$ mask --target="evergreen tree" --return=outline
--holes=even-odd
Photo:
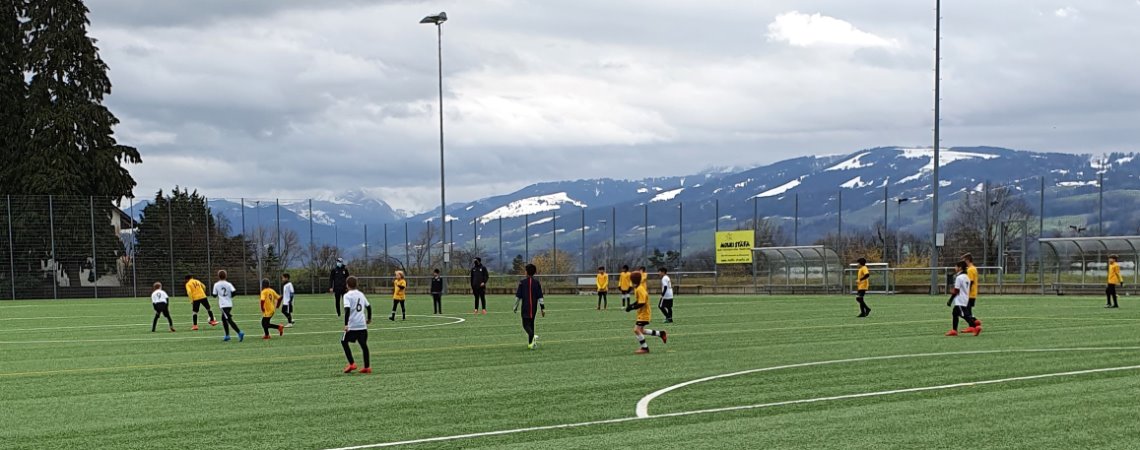
[[[13,186],[23,193],[38,194],[96,196],[116,198],[129,197],[136,183],[122,164],[138,164],[142,159],[135,148],[118,144],[113,136],[113,128],[119,121],[101,102],[111,91],[111,84],[107,74],[108,67],[99,56],[95,41],[87,35],[88,10],[82,0],[36,0],[24,4],[24,19],[22,26],[27,48],[23,59],[25,72],[29,74],[24,128],[28,133],[25,156],[15,165],[17,182]],[[110,206],[106,204],[100,216],[107,217]]]
[[[0,0],[0,193],[9,194],[13,192],[14,184],[14,168],[21,157],[27,135],[23,128],[23,108],[25,100],[26,88],[22,66],[24,51],[24,42],[19,19],[23,0]]]

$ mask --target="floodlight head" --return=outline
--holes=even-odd
[[[441,13],[424,17],[420,22],[422,24],[430,24],[441,25],[442,23],[447,21],[447,15],[445,12],[441,12]]]
[[[907,197],[901,197],[897,199],[897,202],[901,204],[909,201],[909,198]]]
[[[999,201],[991,201],[990,204],[990,206],[995,206],[999,204],[1001,202]]]

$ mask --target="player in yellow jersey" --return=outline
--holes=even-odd
[[[407,284],[403,271],[397,270],[395,273],[395,278],[393,282],[393,302],[392,309],[389,320],[394,322],[397,306],[398,305],[401,311],[402,320],[406,320],[406,312],[405,305]]]
[[[978,296],[979,288],[979,274],[972,257],[972,254],[967,253],[962,256],[962,261],[966,262],[967,267],[965,272],[970,282],[970,288],[968,292],[968,303],[965,312],[966,316],[973,317],[973,308],[975,307]],[[975,319],[975,323],[980,327],[981,321]],[[973,332],[969,327],[965,332]]]
[[[620,273],[619,274],[619,289],[621,293],[622,307],[626,307],[629,304],[632,291],[632,284],[630,278],[629,265],[623,265]]]
[[[870,286],[870,279],[871,275],[869,269],[866,265],[867,261],[864,257],[857,260],[858,268],[856,278],[856,286],[857,294],[856,299],[860,308],[860,313],[857,317],[861,318],[869,316],[871,312],[871,308],[869,308],[865,302],[865,295]]]
[[[608,289],[609,277],[605,270],[604,266],[598,266],[598,273],[596,277],[596,285],[598,297],[598,302],[597,309],[600,310],[608,308],[608,297],[607,299]]]
[[[185,276],[185,288],[188,296],[192,304],[193,318],[193,324],[191,330],[196,331],[199,329],[198,324],[198,315],[200,307],[204,306],[209,316],[209,325],[214,326],[218,324],[213,314],[205,291],[206,287],[203,283],[189,274]]]
[[[262,314],[263,339],[270,339],[269,330],[272,328],[278,329],[279,335],[283,335],[284,326],[279,324],[272,324],[271,320],[276,311],[280,306],[282,297],[271,287],[269,279],[263,279],[261,283],[260,303],[260,307]]]
[[[667,333],[663,330],[653,330],[644,328],[651,322],[651,314],[652,308],[648,301],[649,297],[647,288],[643,281],[641,272],[635,272],[631,274],[631,282],[639,287],[634,290],[634,295],[636,302],[631,304],[626,307],[627,312],[637,310],[635,326],[633,331],[640,345],[639,349],[634,352],[637,354],[644,354],[649,353],[649,348],[644,335],[659,336],[663,343],[667,343]]]
[[[1110,255],[1108,259],[1107,288],[1106,289],[1106,308],[1118,308],[1118,300],[1116,288],[1123,285],[1123,281],[1117,255]]]

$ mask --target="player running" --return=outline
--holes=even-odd
[[[213,296],[218,299],[219,305],[222,311],[222,322],[225,333],[223,341],[230,341],[230,330],[231,326],[238,335],[239,342],[244,341],[244,334],[233,319],[232,313],[233,303],[233,298],[236,289],[231,283],[227,281],[227,272],[224,270],[220,270],[217,275],[219,281],[215,282],[212,292]]]
[[[540,282],[534,278],[538,268],[533,264],[527,264],[525,268],[526,278],[520,281],[516,293],[516,300],[513,311],[518,312],[520,304],[522,305],[522,326],[528,337],[528,349],[533,350],[537,347],[538,336],[535,332],[535,313],[539,313],[545,318],[545,309],[543,297],[543,291]]]
[[[652,330],[644,328],[651,322],[651,308],[648,302],[649,298],[648,291],[642,279],[643,274],[640,272],[635,272],[631,274],[631,280],[633,284],[638,286],[634,291],[634,295],[636,302],[631,304],[626,307],[626,312],[637,310],[636,322],[633,331],[640,345],[639,349],[634,352],[637,354],[645,354],[649,353],[649,348],[644,336],[647,334],[653,336],[659,336],[664,344],[667,343],[667,333],[663,330]]]
[[[204,306],[209,316],[209,325],[214,326],[218,324],[213,314],[205,291],[206,287],[203,283],[189,274],[185,276],[185,287],[192,304],[193,318],[191,331],[195,331],[199,330],[198,323],[198,316],[200,307]]]
[[[155,313],[152,323],[152,333],[156,331],[157,322],[160,316],[165,316],[168,321],[170,332],[175,332],[173,325],[172,319],[169,313],[169,298],[166,292],[162,290],[162,286],[161,282],[154,282],[151,299],[153,308]]]
[[[349,343],[357,342],[362,351],[364,368],[359,372],[363,374],[373,373],[370,367],[370,356],[367,343],[368,335],[368,326],[372,321],[372,308],[365,295],[357,289],[357,281],[355,277],[349,276],[346,280],[347,291],[342,298],[345,324],[341,342],[348,364],[342,372],[351,373],[357,369]]]
[[[264,332],[263,337],[264,341],[270,339],[269,330],[272,328],[277,329],[279,336],[283,335],[284,325],[276,324],[272,324],[271,320],[277,308],[280,307],[282,298],[270,285],[270,279],[263,279],[261,283],[260,302],[260,307],[262,314],[261,324]]]

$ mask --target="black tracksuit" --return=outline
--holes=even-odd
[[[331,271],[329,279],[330,287],[334,294],[334,307],[336,310],[339,317],[341,313],[342,304],[342,297],[347,291],[346,279],[350,276],[346,266],[337,266]]]
[[[433,314],[442,314],[441,298],[443,290],[443,278],[440,276],[434,276],[431,281],[430,290],[433,300]]]
[[[478,264],[471,269],[470,274],[470,282],[473,294],[476,310],[482,309],[486,310],[486,284],[489,279],[489,273],[485,266]]]

